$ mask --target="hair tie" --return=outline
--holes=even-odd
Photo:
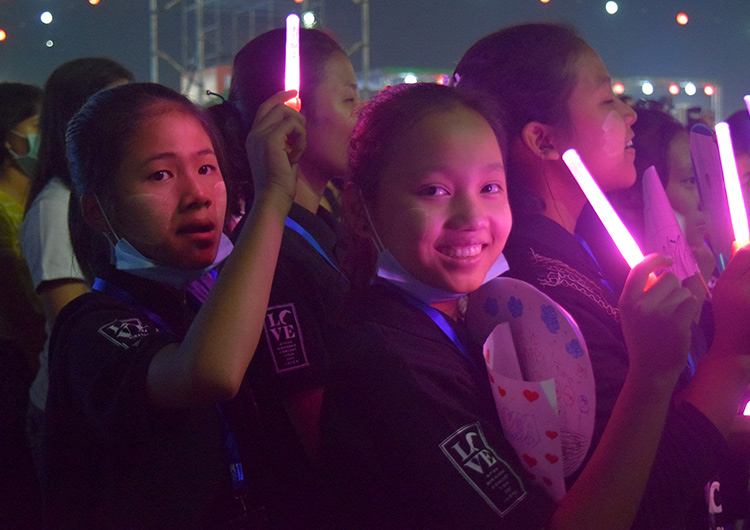
[[[210,90],[206,90],[206,95],[211,96],[219,97],[222,101],[222,102],[226,102],[227,101],[224,97],[224,96],[218,93],[216,93]]]

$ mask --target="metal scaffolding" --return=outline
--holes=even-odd
[[[150,0],[150,78],[152,82],[160,82],[160,62],[164,61],[179,73],[181,80],[181,90],[200,102],[204,101],[207,69],[229,67],[234,56],[244,44],[259,34],[284,24],[284,18],[291,12],[314,11],[319,25],[324,23],[325,17],[324,8],[325,0],[305,0],[299,3],[288,0]],[[170,42],[171,48],[160,42],[160,29],[168,28],[174,33],[175,27],[179,27],[178,43]]]

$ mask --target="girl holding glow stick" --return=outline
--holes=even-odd
[[[573,29],[561,25],[531,24],[506,28],[480,40],[462,57],[453,77],[458,90],[479,91],[506,110],[511,135],[508,168],[508,185],[514,213],[514,227],[506,248],[511,275],[532,283],[558,302],[575,318],[586,340],[596,378],[597,414],[592,451],[597,445],[606,425],[615,420],[615,405],[622,396],[638,355],[631,343],[655,352],[654,362],[678,345],[658,337],[648,339],[621,319],[626,308],[611,289],[584,241],[576,238],[573,232],[586,200],[559,156],[568,148],[575,147],[604,192],[629,187],[635,180],[631,127],[637,115],[612,93],[610,77],[600,58]],[[732,273],[719,282],[715,298],[716,338],[708,356],[684,391],[675,400],[675,406],[644,416],[632,430],[621,434],[637,443],[657,440],[665,426],[652,471],[651,458],[634,460],[626,476],[642,484],[649,481],[635,526],[677,527],[706,524],[703,488],[726,461],[726,435],[745,387],[750,380],[746,358],[740,355],[748,342],[746,326],[732,327],[726,313],[748,314],[747,288],[736,281],[747,272],[747,250],[735,259]],[[677,283],[673,275],[663,275],[654,287],[661,291]],[[675,384],[672,379],[657,378],[651,381],[661,392]],[[666,323],[665,331],[686,324],[678,320]],[[699,521],[692,520],[691,510],[697,510]],[[640,495],[632,498],[636,508]]]
[[[598,449],[575,485],[556,507],[525,472],[500,426],[479,346],[469,342],[459,314],[458,299],[506,269],[502,251],[511,226],[505,174],[505,134],[483,99],[436,84],[399,85],[382,93],[363,110],[350,146],[351,186],[345,190],[345,225],[362,244],[362,256],[355,264],[371,273],[372,284],[358,286],[342,326],[323,409],[325,463],[341,490],[338,507],[345,527],[458,528],[466,526],[512,528],[628,528],[646,482],[632,476],[630,468],[642,460],[651,461],[673,386],[684,365],[695,300],[672,278],[664,278],[644,293],[648,274],[668,262],[653,255],[634,268],[622,294],[621,309],[633,360],[621,395]],[[644,425],[656,435],[632,434]],[[372,257],[371,245],[378,249],[378,258]]]
[[[264,334],[246,377],[253,397],[241,397],[248,405],[255,404],[263,421],[268,449],[269,481],[265,488],[269,493],[271,518],[283,527],[316,527],[318,518],[323,516],[317,495],[322,490],[316,468],[319,439],[319,414],[323,391],[325,359],[331,337],[329,333],[348,287],[348,281],[341,271],[334,252],[338,222],[320,204],[329,181],[345,174],[349,139],[361,106],[354,70],[348,58],[336,42],[319,30],[301,29],[299,33],[301,114],[306,118],[307,146],[297,165],[298,188],[286,225],[270,299]],[[250,175],[242,152],[232,146],[241,145],[260,103],[284,87],[285,30],[277,29],[261,35],[249,42],[235,57],[232,81],[227,102],[211,108],[230,148],[230,180],[240,184]],[[246,197],[252,196],[252,190],[245,189]]]
[[[226,257],[232,247],[221,233],[227,196],[218,163],[219,145],[209,119],[182,95],[156,84],[130,84],[97,93],[79,112],[68,127],[67,150],[76,200],[71,202],[72,245],[81,264],[97,274],[92,293],[82,295],[60,311],[51,339],[49,396],[47,403],[46,472],[46,517],[50,528],[245,528],[246,506],[254,504],[238,469],[241,441],[217,404],[235,396],[260,335],[285,219],[295,193],[296,165],[305,142],[304,118],[282,104],[294,91],[278,93],[260,107],[248,141],[248,155],[253,161],[256,195],[245,226],[214,287],[202,307],[187,295],[186,286]]]

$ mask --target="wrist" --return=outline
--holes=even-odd
[[[295,197],[282,187],[272,183],[262,189],[258,190],[253,199],[251,210],[255,210],[259,212],[273,212],[283,218],[287,216]]]

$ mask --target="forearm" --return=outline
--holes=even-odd
[[[256,348],[262,329],[283,232],[285,218],[291,205],[291,197],[272,189],[256,197],[243,230],[232,253],[226,262],[209,297],[191,326],[185,338],[178,348],[157,354],[149,370],[149,390],[155,402],[172,406],[229,399],[235,395]]]
[[[599,444],[581,475],[559,505],[552,519],[551,528],[630,528],[642,498],[661,436],[670,401],[673,385],[667,380],[647,387],[639,381],[639,377],[629,374]]]

